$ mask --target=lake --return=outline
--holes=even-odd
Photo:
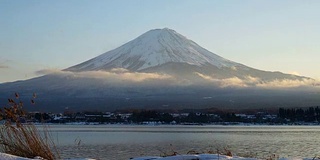
[[[147,125],[49,125],[53,139],[55,139],[57,148],[60,150],[62,158],[92,158],[104,160],[126,160],[132,157],[136,157],[150,155],[158,156],[163,153],[170,153],[172,150],[180,154],[185,154],[189,151],[195,151],[199,152],[221,150],[226,147],[235,154],[240,156],[247,155],[258,158],[266,158],[275,154],[281,157],[311,157],[320,156],[320,126],[227,126],[205,125],[204,126],[170,125],[149,126]]]

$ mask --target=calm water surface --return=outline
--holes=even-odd
[[[173,150],[181,154],[184,154],[191,150],[201,151],[221,149],[227,147],[234,153],[238,155],[250,155],[259,158],[265,158],[273,154],[279,155],[281,157],[312,157],[320,155],[320,126],[210,126],[184,126],[180,125],[166,126],[165,125],[157,126],[125,125],[51,125],[52,137],[57,141],[56,144],[61,153],[62,158],[92,158],[104,160],[126,160],[132,157],[136,157],[146,155],[153,155],[158,156],[164,152],[169,152]]]

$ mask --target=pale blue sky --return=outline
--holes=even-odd
[[[0,83],[5,82],[31,78],[36,76],[35,72],[44,69],[63,69],[87,60],[119,46],[133,39],[151,29],[167,27],[173,29],[207,49],[225,58],[259,69],[271,71],[279,71],[287,73],[296,73],[315,78],[320,78],[320,0],[229,0],[151,0],[116,0],[112,1],[104,0],[16,0],[0,0]]]

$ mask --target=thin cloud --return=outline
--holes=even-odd
[[[224,88],[225,87],[245,87],[249,86],[244,82],[246,81],[239,79],[241,78],[235,77],[223,79],[218,79],[211,76],[202,74],[197,72],[195,72],[195,74],[202,78],[211,84],[217,86]]]
[[[38,75],[55,74],[62,73],[64,72],[58,69],[44,69],[42,70],[36,71],[35,74]]]
[[[168,79],[172,77],[168,75],[163,75],[154,73],[150,73],[126,72],[119,72],[121,73],[115,72],[97,71],[87,71],[85,72],[72,72],[72,74],[76,77],[80,77],[84,78],[88,77],[100,79],[109,79],[111,78],[116,80],[120,80],[137,82],[141,82],[147,80],[153,80],[157,79],[159,80]]]
[[[63,71],[55,69],[50,69],[40,70],[36,72],[36,74],[41,75],[51,74],[54,75],[67,76],[75,78],[88,78],[101,79],[110,82],[120,83],[123,82],[140,82],[152,80],[167,80],[172,79],[174,78],[170,76],[165,74],[149,73],[129,72],[125,69],[119,69],[114,69],[110,71],[89,71],[79,72]]]
[[[305,86],[320,86],[320,81],[318,80],[304,78],[304,79],[299,80],[285,79],[269,81],[264,81],[259,78],[250,76],[246,76],[246,77],[241,79],[237,77],[228,78],[224,79],[217,79],[212,76],[206,75],[200,73],[196,73],[198,76],[211,83],[220,87],[249,87],[270,88],[289,88]]]
[[[248,85],[245,80],[243,80],[237,77],[233,77],[231,78],[223,79],[219,82],[221,83],[220,87],[248,87]]]
[[[134,84],[157,85],[176,85],[180,86],[199,85],[217,86],[222,88],[229,87],[235,87],[242,88],[247,87],[270,88],[285,88],[307,86],[320,86],[320,81],[312,79],[305,79],[297,80],[285,79],[269,81],[264,81],[257,77],[247,76],[243,78],[235,77],[228,78],[222,79],[215,78],[214,76],[206,75],[196,72],[194,73],[201,79],[195,81],[184,79],[180,79],[167,74],[150,73],[132,72],[122,68],[117,68],[110,71],[89,71],[79,72],[63,71],[56,69],[48,69],[37,71],[36,74],[41,75],[51,74],[52,75],[64,76],[70,78],[84,78],[97,79],[101,80],[106,83],[111,84],[115,84],[119,85],[126,84]]]
[[[298,76],[302,76],[301,75],[299,72],[294,71],[292,72],[288,73],[290,74]]]
[[[212,77],[208,75],[200,74],[202,73],[195,72],[195,74],[204,79],[209,81],[216,82],[219,80],[215,79]]]
[[[112,68],[110,72],[119,73],[123,73],[128,72],[130,71],[124,68],[113,68],[113,70]]]
[[[289,88],[293,87],[310,86],[319,86],[320,82],[316,80],[311,79],[293,80],[288,79],[285,79],[281,80],[276,80],[263,83],[259,84],[257,84],[258,87],[269,88]]]

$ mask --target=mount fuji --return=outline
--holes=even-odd
[[[199,75],[214,75],[214,78],[220,79],[236,77],[242,79],[248,77],[256,77],[262,80],[287,79],[297,79],[301,80],[307,77],[302,77],[293,75],[285,74],[278,72],[268,72],[255,69],[246,66],[226,59],[203,48],[191,40],[173,30],[166,28],[162,29],[156,29],[148,31],[137,38],[115,49],[87,61],[66,69],[66,71],[78,72],[85,71],[109,71],[114,68],[124,68],[131,72],[163,73],[173,75],[180,78],[199,78]]]
[[[243,108],[296,107],[318,105],[320,101],[317,96],[320,92],[313,86],[318,85],[312,78],[276,72],[258,70],[224,58],[207,50],[173,30],[166,28],[150,30],[137,38],[113,50],[109,51],[89,60],[71,67],[35,78],[27,80],[0,84],[0,94],[5,97],[0,97],[0,102],[5,102],[14,92],[19,92],[22,99],[27,100],[35,91],[38,95],[37,103],[44,111],[61,111],[67,107],[74,110],[112,110],[130,108],[180,109],[189,108]],[[36,110],[30,106],[31,110]]]
[[[196,66],[201,66],[210,64],[219,68],[237,66],[241,64],[230,61],[210,52],[202,47],[173,30],[167,28],[150,30],[137,38],[111,51],[105,53],[88,61],[72,67],[67,70],[73,71],[104,70],[115,68],[125,68],[131,71],[142,71],[151,67],[155,67],[169,63],[184,63]]]

